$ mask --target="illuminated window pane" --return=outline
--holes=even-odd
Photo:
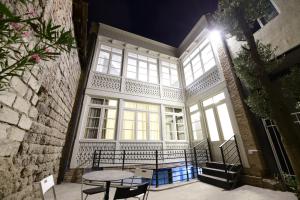
[[[224,92],[221,93],[213,97],[213,100],[215,104],[219,102],[220,102],[220,101],[225,99],[225,95]]]
[[[198,110],[198,105],[196,104],[190,107],[190,112],[193,112]]]
[[[218,113],[224,138],[226,140],[230,139],[234,134],[234,133],[231,122],[230,118],[226,104],[222,104],[222,105],[217,106]]]
[[[214,102],[212,98],[210,98],[204,101],[203,102],[203,106],[206,107],[210,105],[214,104]]]
[[[213,109],[209,109],[205,111],[207,123],[209,131],[210,139],[212,141],[218,141],[220,140],[218,131],[215,117]]]

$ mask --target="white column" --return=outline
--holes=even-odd
[[[166,141],[166,137],[165,126],[165,108],[161,103],[160,108],[160,115],[161,119],[160,122],[161,138],[163,146],[163,149],[165,149],[166,143],[165,145]]]
[[[117,114],[117,126],[115,140],[116,138],[116,150],[118,150],[120,145],[120,143],[119,143],[121,139],[122,130],[123,122],[123,115],[124,101],[125,100],[121,99],[119,101],[119,106]]]
[[[123,59],[122,66],[121,81],[121,92],[123,93],[125,90],[125,83],[127,70],[128,54],[128,50],[125,48],[123,52]]]

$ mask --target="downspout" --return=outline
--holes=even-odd
[[[73,149],[76,137],[78,127],[83,106],[83,102],[90,72],[93,58],[98,34],[99,24],[94,23],[96,24],[92,24],[91,30],[89,34],[89,38],[87,46],[87,53],[86,60],[84,64],[78,85],[78,88],[72,114],[67,133],[66,137],[66,141],[63,149],[58,178],[57,182],[59,183],[63,182],[65,173],[70,166],[70,162],[72,157]]]

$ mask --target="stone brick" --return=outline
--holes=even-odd
[[[20,97],[17,97],[17,98],[13,106],[14,108],[23,113],[26,113],[27,114],[31,105],[30,104],[28,101]]]
[[[33,105],[36,105],[38,101],[39,98],[38,97],[35,93],[32,97],[31,102]]]
[[[18,77],[13,77],[11,80],[10,84],[12,88],[16,91],[22,96],[24,96],[26,93],[28,88],[26,84]]]
[[[19,113],[5,106],[0,109],[0,121],[5,122],[12,124],[18,124],[19,118]]]
[[[1,151],[0,152],[0,156],[6,157],[9,156],[16,154],[20,145],[20,143],[18,142],[7,139],[3,139],[5,140],[0,140],[0,147]]]
[[[22,142],[25,134],[26,132],[23,130],[16,127],[11,127],[7,129],[8,138],[15,141]]]
[[[32,122],[32,120],[25,115],[23,114],[20,119],[18,126],[23,129],[28,130],[30,129]]]
[[[38,110],[34,107],[32,106],[29,111],[29,117],[36,119],[38,115]]]
[[[0,92],[0,102],[8,106],[12,106],[12,105],[15,100],[16,96],[17,95],[11,92],[5,91],[4,92]]]
[[[10,126],[10,125],[2,123],[0,123],[0,141],[2,139],[6,139],[7,137],[7,130]]]
[[[28,82],[29,86],[36,92],[38,92],[41,86],[41,85],[38,81],[34,76],[31,76]]]

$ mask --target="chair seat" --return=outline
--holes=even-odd
[[[106,190],[104,186],[98,186],[100,187],[95,187],[87,189],[84,189],[82,192],[87,195],[91,195],[103,192],[107,191]]]

